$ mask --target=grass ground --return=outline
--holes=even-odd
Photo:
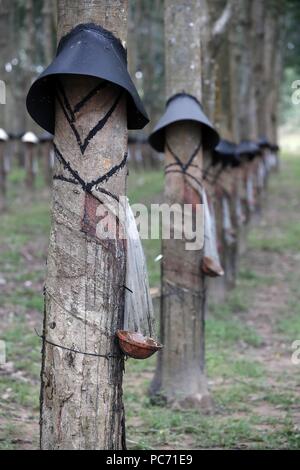
[[[249,236],[247,252],[241,261],[238,283],[224,304],[210,306],[206,326],[207,373],[215,407],[214,414],[206,416],[194,411],[177,411],[150,405],[147,395],[147,389],[155,368],[155,357],[145,361],[127,360],[124,389],[126,410],[128,447],[133,449],[268,448],[300,448],[300,407],[299,400],[300,382],[299,367],[291,363],[291,343],[300,337],[300,227],[299,218],[300,184],[300,160],[290,155],[283,158],[281,174],[272,176],[266,208],[259,225],[252,227]],[[39,194],[30,199],[22,194],[23,172],[18,170],[10,174],[9,191],[9,211],[1,217],[0,244],[0,338],[7,342],[7,363],[0,368],[0,449],[36,449],[38,445],[38,426],[40,350],[40,341],[34,333],[34,328],[41,330],[43,301],[42,292],[45,274],[45,258],[49,228],[49,195],[39,179]],[[129,175],[130,201],[159,202],[163,181],[160,171]],[[153,261],[160,252],[159,240],[152,240],[145,244],[152,287],[159,286],[159,264]]]

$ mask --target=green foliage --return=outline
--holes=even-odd
[[[294,68],[297,73],[300,73],[300,61],[299,57],[300,45],[300,33],[299,29],[300,15],[300,6],[298,0],[285,0],[285,7],[284,11],[285,15],[285,26],[286,30],[285,35],[285,52],[285,62],[286,66]],[[282,0],[280,3],[283,4]]]
[[[5,396],[6,392],[9,396],[9,403],[19,404],[22,406],[37,410],[39,406],[38,397],[38,384],[33,385],[33,384],[25,382],[18,380],[13,380],[9,378],[1,378],[0,387],[0,394]]]
[[[162,199],[162,195],[164,179],[164,174],[162,170],[148,170],[141,172],[130,170],[128,180],[128,194],[129,200],[131,204],[138,203],[143,203],[149,205],[150,203],[157,202],[157,197],[161,196],[160,197],[160,201]]]
[[[282,316],[278,322],[278,331],[288,336],[292,341],[300,338],[300,298],[295,300],[291,300],[286,306],[282,312]]]

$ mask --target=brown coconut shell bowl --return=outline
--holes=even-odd
[[[163,347],[160,343],[149,337],[145,336],[138,332],[129,331],[121,330],[117,330],[116,335],[119,341],[119,345],[124,354],[132,358],[139,359],[145,359],[151,356],[156,352],[162,349]]]

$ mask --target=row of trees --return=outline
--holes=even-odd
[[[267,44],[279,53],[277,66],[279,73],[284,65],[296,71],[300,67],[298,49],[300,38],[298,23],[300,14],[297,0],[238,1],[215,0],[211,1],[201,0],[201,37],[204,50],[203,61],[203,98],[206,110],[214,106],[215,94],[207,93],[213,88],[226,87],[226,77],[222,72],[222,63],[224,68],[228,62],[225,51],[232,56],[234,63],[232,70],[233,76],[235,66],[241,70],[237,78],[238,82],[242,76],[248,81],[252,79],[245,71],[249,62],[255,61],[253,82],[258,83],[270,84],[268,75],[272,61]],[[23,105],[25,92],[31,82],[51,60],[55,52],[57,7],[55,0],[2,0],[0,15],[0,44],[1,48],[0,67],[0,78],[7,83],[7,99],[6,112],[0,114],[0,126],[11,132],[19,133],[33,129],[33,123],[28,117]],[[164,45],[163,0],[141,0],[129,2],[128,35],[128,60],[131,74],[142,96],[151,118],[151,122],[155,122],[164,105],[164,83],[165,79],[164,58]],[[264,60],[267,54],[270,58],[269,67]],[[247,90],[250,95],[258,92]],[[277,90],[281,80],[277,79]],[[243,94],[248,88],[245,83]],[[265,75],[260,74],[265,67]],[[261,101],[256,94],[256,101]]]
[[[105,174],[108,169],[119,163],[127,148],[126,103],[121,100],[105,131],[96,135],[83,160],[60,106],[56,111],[55,145],[57,155],[47,276],[46,280],[41,403],[41,444],[43,448],[115,449],[125,447],[124,414],[122,398],[122,376],[124,363],[115,342],[115,331],[122,326],[126,267],[126,244],[120,239],[99,242],[94,232],[99,215],[96,209],[97,198],[82,187],[74,187],[67,170],[71,164],[86,181],[93,181],[95,173]],[[150,2],[134,2],[132,9],[128,55],[135,78],[153,117],[158,115],[163,102],[174,94],[184,92],[194,96],[203,104],[206,113],[215,124],[223,137],[238,142],[245,139],[255,140],[263,134],[272,142],[277,142],[279,86],[282,73],[284,36],[282,2],[251,0],[214,0],[165,0],[149,7]],[[200,268],[204,252],[186,252],[183,240],[163,241],[161,321],[161,338],[165,348],[159,359],[151,390],[153,395],[161,394],[167,402],[175,402],[188,407],[212,407],[205,375],[204,334],[206,303],[206,279]],[[97,2],[77,0],[58,1],[58,40],[79,23],[95,22],[127,43],[128,5],[127,0],[105,0]],[[169,173],[166,179],[165,199],[169,203],[202,203],[201,193],[184,176]],[[184,163],[197,146],[200,134],[199,127],[181,123],[169,130],[168,139]],[[105,115],[106,104],[117,91],[112,87],[93,98],[92,106],[86,106],[79,117],[81,131],[87,135],[94,117],[93,106]],[[63,78],[63,84],[71,103],[88,94],[95,85],[93,78]],[[126,165],[114,177],[114,181],[104,181],[101,193],[118,198],[126,193]],[[209,166],[212,155],[199,149],[195,158],[195,175],[203,183],[203,170]],[[36,35],[39,30],[32,27],[35,16],[35,2],[28,1],[23,13],[29,33]],[[45,9],[46,2],[37,3],[48,22],[47,48],[52,44],[53,9]],[[36,58],[35,51],[29,51],[34,41],[31,36],[25,48],[25,57]],[[34,71],[29,65],[26,81],[28,85]],[[167,148],[164,156],[166,163],[173,161]],[[166,88],[165,97],[162,91],[163,69]],[[70,350],[65,350],[56,344],[67,344]],[[11,17],[8,3],[6,21]],[[90,352],[78,355],[75,350]],[[11,69],[6,61],[6,73]],[[161,61],[164,54],[165,69]]]
[[[82,228],[82,209],[89,216],[90,230],[95,222],[95,198],[77,188],[75,197],[73,187],[64,183],[60,178],[54,184],[54,198],[45,299],[44,346],[43,350],[41,440],[42,448],[121,448],[124,444],[124,418],[122,400],[122,379],[123,359],[118,355],[114,340],[115,331],[121,326],[124,307],[124,291],[119,287],[124,285],[125,275],[126,246],[118,239],[108,244],[98,241]],[[213,9],[211,3],[198,0],[164,1],[166,99],[183,91],[198,98],[213,121],[217,122],[221,135],[236,141],[258,138],[259,134],[266,134],[270,140],[276,141],[278,86],[273,80],[274,75],[281,73],[281,52],[276,11],[257,2],[261,15],[254,14],[253,1],[214,2]],[[204,333],[206,306],[206,279],[201,269],[203,251],[186,252],[183,239],[163,241],[161,319],[161,339],[164,344],[151,389],[153,396],[162,396],[167,403],[177,403],[183,407],[211,408],[211,401],[205,376]],[[76,158],[77,150],[60,108],[57,109],[55,142],[60,151],[55,171],[58,175],[64,167],[61,156],[91,181],[96,167],[104,172],[109,162],[99,157],[99,152],[110,156],[109,167],[118,162],[117,156],[125,152],[126,118],[123,105],[115,116],[118,126],[111,122],[109,131],[95,135],[97,146],[87,150],[91,166],[87,168],[84,160]],[[91,18],[126,42],[127,27],[127,1],[91,3],[89,10],[78,0],[70,6],[69,2],[59,2],[59,36],[78,23]],[[166,176],[165,199],[167,203],[202,203],[201,192],[184,175],[173,172]],[[185,164],[199,142],[199,125],[179,123],[168,131],[167,137],[174,151]],[[70,99],[85,95],[92,86],[89,79],[63,80]],[[103,190],[118,197],[125,193],[126,168],[118,173],[115,183],[108,182]],[[194,161],[193,173],[201,182],[203,169],[210,163],[211,153],[199,149]],[[75,345],[77,350],[99,352],[98,358],[60,351],[52,344],[59,344],[62,338]],[[91,116],[88,109],[81,117],[81,129],[89,132]],[[166,148],[165,163],[172,162],[172,156]],[[105,95],[97,98],[97,106],[101,108]],[[110,360],[99,356],[110,353]]]

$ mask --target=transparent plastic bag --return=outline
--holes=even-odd
[[[223,223],[223,227],[226,245],[230,246],[234,244],[236,240],[232,223],[230,211],[229,201],[227,197],[223,195],[222,200],[222,209]]]
[[[202,263],[203,270],[206,274],[213,277],[216,276],[222,276],[224,272],[221,265],[218,250],[217,243],[216,226],[215,215],[212,205],[210,208],[208,201],[206,193],[204,188],[202,194],[204,209],[204,248],[203,265]]]
[[[153,306],[150,291],[145,256],[132,209],[127,200],[126,213],[127,254],[126,283],[124,321],[124,330],[139,332],[146,336],[153,338],[155,335],[155,322]]]

